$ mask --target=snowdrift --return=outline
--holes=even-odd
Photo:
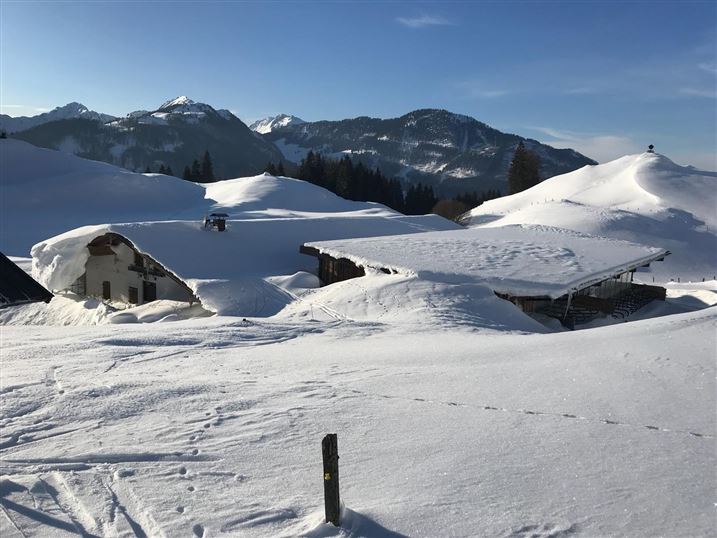
[[[471,211],[469,215],[469,225],[477,227],[491,227],[512,224],[541,224],[666,248],[674,254],[662,264],[657,264],[651,269],[658,279],[712,279],[717,269],[717,173],[679,166],[663,155],[651,153],[624,156],[606,164],[585,167],[570,173],[553,177],[524,192],[487,202]]]
[[[264,174],[258,176],[226,180],[210,184],[197,184],[174,177],[157,174],[139,174],[104,163],[88,160],[53,150],[41,149],[19,140],[0,140],[0,251],[9,254],[26,256],[33,244],[76,227],[93,224],[174,220],[202,220],[203,215],[212,210],[222,210],[237,218],[320,216],[316,213],[385,216],[398,216],[396,212],[380,204],[347,201],[322,188],[303,181]]]
[[[378,203],[349,201],[325,189],[304,181],[286,177],[275,177],[268,174],[262,174],[257,176],[226,180],[205,185],[207,198],[215,203],[213,209],[225,211],[231,215],[240,215],[244,218],[263,217],[286,217],[307,216],[318,213],[338,214],[336,213],[366,214],[388,216],[396,216],[398,213]]]
[[[0,199],[0,250],[7,254],[26,255],[32,245],[38,241],[81,225],[108,222],[125,222],[139,220],[160,220],[197,214],[201,216],[204,207],[210,205],[204,198],[205,191],[202,186],[173,177],[157,174],[139,174],[101,162],[91,161],[56,151],[38,148],[20,140],[0,139],[0,171],[2,195]]]

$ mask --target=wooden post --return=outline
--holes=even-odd
[[[327,434],[322,441],[322,446],[324,481],[325,510],[326,522],[330,522],[336,526],[340,526],[340,510],[338,452],[337,441],[337,434]]]

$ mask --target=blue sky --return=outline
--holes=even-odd
[[[230,110],[246,121],[285,111],[308,120],[335,119],[358,116],[393,117],[421,107],[443,108],[474,117],[499,129],[538,139],[559,147],[572,147],[600,161],[640,151],[649,143],[679,163],[716,170],[717,122],[717,2],[664,1],[432,2],[40,2],[0,0],[1,111],[13,116],[34,114],[76,100],[95,110],[120,116],[137,109],[151,109],[178,94]]]

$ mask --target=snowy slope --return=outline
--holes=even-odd
[[[18,140],[0,140],[0,252],[26,256],[33,244],[76,227],[90,224],[183,219],[190,219],[199,222],[208,211],[221,209],[239,218],[288,218],[342,214],[382,216],[398,216],[396,212],[379,204],[347,201],[315,185],[288,178],[275,178],[265,174],[201,185],[158,174],[138,174],[100,162],[86,160],[59,152],[39,148]],[[438,217],[434,218],[438,230],[453,225]]]
[[[378,203],[350,201],[340,197],[329,191],[304,181],[286,177],[276,177],[266,174],[256,176],[227,180],[205,185],[206,197],[216,202],[215,209],[224,210],[234,215],[239,214],[246,217],[259,216],[288,217],[319,213],[355,213],[389,216],[396,216],[398,213]]]
[[[511,224],[541,224],[663,247],[674,253],[664,263],[654,265],[652,270],[658,279],[712,279],[717,270],[717,174],[677,165],[663,155],[645,153],[627,156],[605,164],[584,167],[571,173],[553,177],[524,192],[487,202],[471,211],[469,221],[472,226],[489,227]]]
[[[0,447],[4,516],[0,522],[3,537],[90,534],[101,536],[358,537],[411,537],[704,536],[714,535],[715,453],[715,308],[701,312],[573,333],[542,335],[495,334],[421,326],[407,332],[381,324],[332,319],[301,324],[217,317],[170,324],[80,328],[4,327]],[[324,525],[320,439],[328,432],[338,433],[342,499],[346,506],[343,530]]]
[[[204,187],[177,178],[158,174],[137,174],[108,164],[83,159],[52,150],[41,149],[19,140],[0,140],[0,252],[21,255],[26,254],[35,242],[78,226],[93,223],[164,219],[195,215],[198,219],[210,204],[204,200]]]

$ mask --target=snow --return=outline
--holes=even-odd
[[[50,290],[67,289],[83,273],[89,254],[87,243],[106,233],[117,233],[130,240],[137,249],[149,255],[190,286],[206,309],[220,314],[244,316],[271,316],[291,302],[291,297],[266,281],[268,277],[286,275],[313,269],[316,261],[299,253],[301,243],[313,240],[392,234],[408,234],[427,229],[448,229],[453,227],[450,222],[439,217],[413,218],[399,216],[345,215],[337,216],[318,216],[302,218],[256,218],[245,220],[229,219],[225,233],[204,231],[201,221],[174,221],[102,225],[81,227],[39,243],[32,248],[33,276]]]
[[[300,146],[296,144],[288,143],[282,138],[275,141],[274,144],[284,157],[291,162],[297,163],[304,159],[308,153],[309,149]]]
[[[173,99],[169,100],[165,102],[160,106],[158,110],[161,110],[177,106],[190,105],[195,104],[195,102],[186,96],[180,96]]]
[[[303,120],[293,115],[279,114],[278,115],[269,117],[255,121],[249,126],[251,130],[261,134],[266,134],[271,132],[276,129],[280,129],[289,125],[297,125],[307,123]]]
[[[481,227],[503,226],[510,224],[540,224],[566,228],[586,233],[663,246],[674,254],[663,263],[654,265],[653,272],[660,280],[714,278],[717,268],[717,174],[677,165],[664,156],[652,153],[624,156],[606,164],[584,167],[576,171],[551,178],[526,191],[510,196],[488,201],[470,212],[470,225]]]
[[[38,148],[22,141],[7,139],[0,141],[0,190],[0,249],[3,253],[26,256],[34,243],[72,228],[85,224],[142,220],[156,220],[185,217],[201,218],[211,203],[204,199],[205,189],[201,186],[173,177],[157,174],[137,174],[105,163],[90,161],[56,151]]]
[[[531,536],[581,535],[588,536],[707,536],[714,532],[715,452],[715,325],[717,310],[713,309],[588,331],[544,335],[486,334],[463,330],[408,331],[387,325],[335,320],[294,323],[217,317],[169,324],[84,327],[7,327],[3,328],[2,495],[7,516],[26,535],[48,535],[77,527],[95,535],[204,536]],[[323,523],[320,439],[328,432],[338,433],[345,526],[340,531]],[[19,535],[4,517],[3,536]]]
[[[268,174],[262,174],[257,176],[222,181],[206,185],[206,197],[216,202],[215,210],[225,210],[230,214],[256,215],[262,216],[283,214],[287,217],[312,213],[343,213],[347,212],[388,216],[399,216],[397,212],[377,203],[348,201],[326,190],[304,181],[285,177],[275,177]]]
[[[117,231],[180,274],[191,276],[198,293],[238,316],[212,315],[163,300],[118,312],[98,302],[60,294],[49,303],[1,310],[2,372],[0,379],[0,536],[19,536],[277,536],[420,536],[714,536],[716,367],[717,311],[717,282],[668,283],[668,301],[638,311],[660,308],[665,316],[572,332],[554,332],[523,313],[472,276],[471,257],[495,270],[524,278],[527,262],[552,283],[610,268],[630,257],[654,254],[650,248],[536,226],[489,227],[361,241],[394,249],[380,254],[407,271],[389,275],[376,273],[319,288],[314,258],[297,253],[299,243],[368,235],[454,225],[437,217],[402,217],[379,205],[348,202],[305,183],[264,175],[203,186],[126,172],[107,165],[2,141],[2,217],[38,219],[38,229],[26,234],[27,220],[12,229],[19,246],[45,227],[34,263],[42,270],[57,264],[51,278],[70,278],[80,245],[96,232]],[[320,442],[325,433],[338,433],[343,521],[340,530],[324,523]],[[160,187],[196,217],[162,216],[172,202],[156,196],[141,216],[123,221],[142,189]],[[198,216],[218,207],[231,215],[226,233],[201,231]],[[258,317],[232,310],[231,297],[246,299]],[[445,255],[424,237],[444,237],[457,256]],[[113,196],[84,197],[92,178]],[[45,241],[55,222],[68,228],[93,224]],[[104,220],[91,221],[95,204],[103,207]],[[532,242],[510,246],[511,237]],[[660,202],[674,208],[668,192]],[[502,247],[491,258],[489,245]],[[28,260],[14,258],[28,271]]]
[[[391,269],[409,275],[415,275],[424,280],[454,283],[484,283],[496,292],[513,296],[547,296],[555,299],[629,270],[666,255],[665,249],[587,235],[551,227],[514,225],[504,227],[421,233],[406,237],[359,238],[340,241],[312,242],[307,245],[335,258],[347,258],[364,267]]]

